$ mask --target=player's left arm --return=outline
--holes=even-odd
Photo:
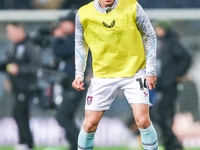
[[[156,72],[156,35],[152,25],[149,19],[141,6],[137,2],[137,9],[136,24],[143,38],[144,42],[144,47],[146,59],[146,76],[147,84],[149,85],[149,89],[155,88],[155,84],[157,79]]]

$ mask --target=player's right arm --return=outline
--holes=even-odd
[[[78,11],[76,15],[75,30],[75,79],[73,83],[72,84],[73,87],[78,90],[84,90],[83,85],[84,74],[86,67],[87,58],[88,54],[88,46],[83,35],[84,35],[84,30],[83,26],[80,21],[79,15]]]

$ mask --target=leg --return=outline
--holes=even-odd
[[[68,89],[64,91],[63,96],[63,101],[60,107],[56,116],[56,118],[59,124],[65,129],[66,135],[67,140],[69,141],[71,146],[70,149],[71,150],[77,150],[77,144],[78,140],[77,139],[79,132],[79,130],[76,125],[74,121],[74,115],[83,97],[84,93],[84,91],[79,92],[74,89]]]
[[[124,93],[127,99],[127,100],[131,106],[133,111],[134,118],[141,135],[142,144],[145,150],[158,150],[158,147],[157,134],[152,123],[151,122],[149,115],[149,90],[147,86],[145,78],[146,76],[145,71],[141,69],[141,70],[137,72],[133,78],[125,78],[124,82],[124,86],[121,88],[124,89]]]
[[[157,117],[155,119],[159,125],[160,126],[163,133],[164,141],[164,145],[166,150],[177,149],[182,149],[182,147],[180,143],[174,134],[172,130],[173,119],[174,115],[174,104],[176,99],[177,91],[176,86],[174,86],[167,89],[162,92],[163,94],[162,98],[157,102],[159,103],[155,103],[155,109],[157,109],[157,111],[154,111],[152,112],[156,114],[152,114]]]
[[[106,112],[104,111],[92,111],[86,110],[85,113],[85,118],[82,129],[81,130],[79,134],[78,141],[78,150],[84,150],[82,149],[92,150],[94,145],[94,138],[95,130],[96,132],[100,119],[104,116],[102,115]]]
[[[90,86],[89,86],[86,98],[85,109],[85,119],[83,123],[83,126],[79,134],[78,141],[78,150],[84,150],[82,149],[88,150],[92,150],[94,145],[94,136],[95,132],[97,129],[99,122],[103,116],[106,110],[108,110],[116,95],[118,91],[118,84],[115,83],[119,82],[117,78],[106,79],[108,78],[92,78],[91,81]]]
[[[133,112],[135,119],[137,125],[140,131],[141,136],[142,144],[145,150],[158,150],[158,147],[157,134],[152,123],[151,122],[149,115],[149,106],[145,104],[136,103],[132,103],[131,106],[133,110]]]
[[[31,132],[29,126],[29,100],[30,96],[29,93],[15,93],[15,103],[13,112],[14,118],[17,124],[19,130],[19,134],[20,144],[27,144],[28,147],[32,149],[33,147],[33,140]]]

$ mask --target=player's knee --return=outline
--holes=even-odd
[[[136,119],[136,123],[138,127],[138,128],[143,129],[148,128],[151,123],[149,118],[145,117],[140,117]]]
[[[84,122],[83,127],[86,133],[87,132],[88,133],[95,132],[97,128],[98,124],[97,124],[93,122]]]

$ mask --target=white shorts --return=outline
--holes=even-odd
[[[93,77],[91,80],[90,86],[89,86],[86,98],[85,109],[86,110],[100,111],[109,109],[117,94],[119,89],[120,89],[124,90],[124,94],[126,98],[129,103],[141,103],[149,105],[151,105],[149,101],[149,90],[145,78],[146,74],[144,69],[140,69],[133,77],[119,78],[101,78]]]

